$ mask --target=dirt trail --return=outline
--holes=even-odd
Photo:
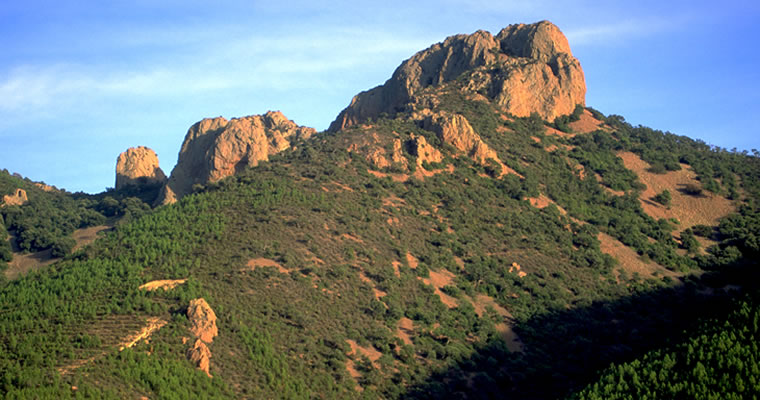
[[[396,277],[400,277],[400,270],[401,262],[399,261],[394,261],[392,262],[392,266],[394,269],[394,273]]]
[[[572,131],[580,133],[589,133],[599,129],[602,127],[602,122],[594,118],[594,117],[588,110],[584,110],[580,117],[578,121],[575,121],[568,124]]]
[[[406,259],[408,264],[411,269],[415,269],[417,268],[419,263],[418,259],[411,254],[412,253],[407,252],[406,255]]]
[[[359,271],[359,277],[361,281],[367,283],[372,288],[374,296],[377,300],[379,300],[383,297],[387,295],[387,292],[384,291],[376,288],[375,286],[375,282],[373,280],[366,276],[366,275],[363,271]]]
[[[8,267],[5,272],[5,275],[8,280],[13,280],[21,277],[32,271],[38,270],[54,263],[61,258],[53,258],[51,254],[53,252],[50,249],[39,252],[26,254],[14,253],[12,261],[8,263]]]
[[[363,244],[364,242],[360,237],[348,233],[344,233],[340,236],[344,239],[352,241],[358,243]]]

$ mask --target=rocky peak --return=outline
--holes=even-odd
[[[315,133],[316,129],[299,126],[278,111],[270,111],[263,115],[256,115],[228,120],[220,117],[201,120],[190,127],[186,135],[179,154],[178,161],[158,200],[163,204],[171,203],[191,192],[193,184],[204,184],[216,181],[267,160],[269,156],[290,148],[296,141],[306,139]]]
[[[524,24],[519,24],[511,25],[501,30],[495,39],[499,41],[501,50],[505,54],[515,57],[520,57],[544,61],[548,62],[560,54],[565,54],[572,57],[572,53],[567,39],[557,26],[548,21],[542,21],[537,23],[528,25]]]
[[[546,20],[532,24],[511,25],[505,28],[495,37],[485,31],[478,31],[470,35],[455,35],[416,54],[401,64],[385,84],[359,94],[353,98],[350,105],[340,113],[328,130],[335,131],[376,118],[384,113],[392,116],[400,112],[409,111],[416,105],[436,104],[427,88],[443,88],[464,76],[467,81],[460,90],[485,95],[487,99],[515,116],[528,116],[535,111],[543,118],[551,121],[558,116],[572,113],[577,104],[585,104],[585,80],[580,64],[572,55],[567,39],[556,26]],[[480,73],[477,79],[473,79],[475,71]]]
[[[118,156],[116,166],[116,179],[115,188],[119,190],[131,185],[158,184],[163,184],[167,179],[164,173],[159,166],[159,161],[155,152],[152,149],[142,146],[130,148]]]

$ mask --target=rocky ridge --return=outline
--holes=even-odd
[[[376,118],[382,114],[393,116],[400,112],[409,112],[420,106],[425,106],[436,101],[435,96],[424,89],[437,88],[457,83],[462,91],[483,96],[509,114],[520,117],[528,116],[534,112],[550,122],[558,116],[570,114],[578,104],[584,105],[586,89],[584,75],[578,60],[573,57],[567,40],[558,27],[547,21],[537,23],[510,25],[494,36],[485,31],[478,31],[470,35],[455,35],[416,54],[399,66],[389,80],[383,85],[356,95],[330,126],[329,130],[334,132]]]
[[[213,182],[234,174],[248,167],[256,166],[260,161],[266,161],[272,155],[292,147],[296,141],[307,139],[316,133],[316,129],[300,126],[288,119],[279,111],[270,111],[263,115],[256,115],[228,120],[221,117],[204,119],[191,126],[186,135],[180,151],[177,164],[172,171],[170,178],[159,196],[158,202],[162,204],[172,203],[191,192],[193,185]]]
[[[566,38],[556,26],[546,20],[537,23],[509,25],[495,36],[485,31],[478,31],[470,35],[455,35],[416,54],[401,64],[385,84],[355,96],[350,105],[339,114],[327,131],[335,132],[352,127],[360,128],[344,147],[350,152],[362,156],[379,170],[391,168],[403,171],[411,170],[410,161],[418,166],[444,161],[445,155],[437,145],[443,144],[483,166],[500,170],[499,175],[514,172],[501,161],[496,151],[483,140],[464,115],[453,109],[440,106],[446,93],[456,92],[468,98],[489,103],[506,116],[524,117],[535,113],[547,120],[572,113],[578,105],[585,104],[585,82],[580,63],[573,56]],[[228,120],[221,117],[203,119],[189,128],[179,153],[178,162],[156,200],[156,204],[170,204],[193,191],[193,186],[214,182],[265,161],[272,155],[293,147],[297,141],[307,139],[315,134],[317,130],[297,125],[278,111]],[[404,119],[435,135],[438,143],[432,143],[423,137],[394,132],[395,138],[387,138],[376,134],[370,121],[381,116]],[[139,171],[152,168],[151,157],[144,167],[127,168],[120,155],[125,172],[121,181],[117,164],[117,189],[136,179],[148,179],[150,175]]]

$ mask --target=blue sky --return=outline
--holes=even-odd
[[[331,1],[328,6],[308,1],[259,2],[155,1],[60,1],[7,0],[0,7],[0,167],[72,191],[98,192],[113,186],[116,156],[130,146],[145,145],[157,151],[164,172],[170,173],[188,126],[205,117],[223,116],[229,118],[280,110],[298,123],[324,130],[355,93],[383,83],[403,60],[450,35],[484,29],[494,33],[512,23],[549,20],[561,27],[586,74],[587,104],[607,114],[621,114],[630,122],[693,137],[724,148],[760,149],[760,5],[755,1],[643,1],[633,2],[468,0],[363,2],[359,1]]]

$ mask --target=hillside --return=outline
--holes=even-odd
[[[585,105],[583,73],[559,29],[546,21],[529,25],[511,25],[494,36],[485,31],[451,37],[407,59],[384,85],[358,94],[325,133],[298,126],[277,112],[228,120],[206,119],[190,127],[171,177],[152,180],[117,169],[136,184],[93,196],[47,191],[22,178],[0,173],[0,195],[25,189],[29,202],[1,207],[2,222],[17,243],[26,243],[23,231],[53,238],[13,250],[54,251],[63,258],[2,283],[0,294],[0,392],[7,398],[502,398],[563,398],[594,384],[606,368],[680,346],[703,332],[706,320],[723,318],[745,292],[756,292],[759,224],[760,162],[757,157],[719,149],[688,138],[626,123],[622,116],[607,116]],[[75,230],[109,225],[90,245],[73,248]],[[157,177],[158,162],[151,153],[147,168],[132,167]],[[14,262],[23,252],[2,251],[3,260]],[[732,317],[732,329],[752,320]],[[580,395],[592,399],[596,385]],[[751,369],[746,380],[760,378]]]

